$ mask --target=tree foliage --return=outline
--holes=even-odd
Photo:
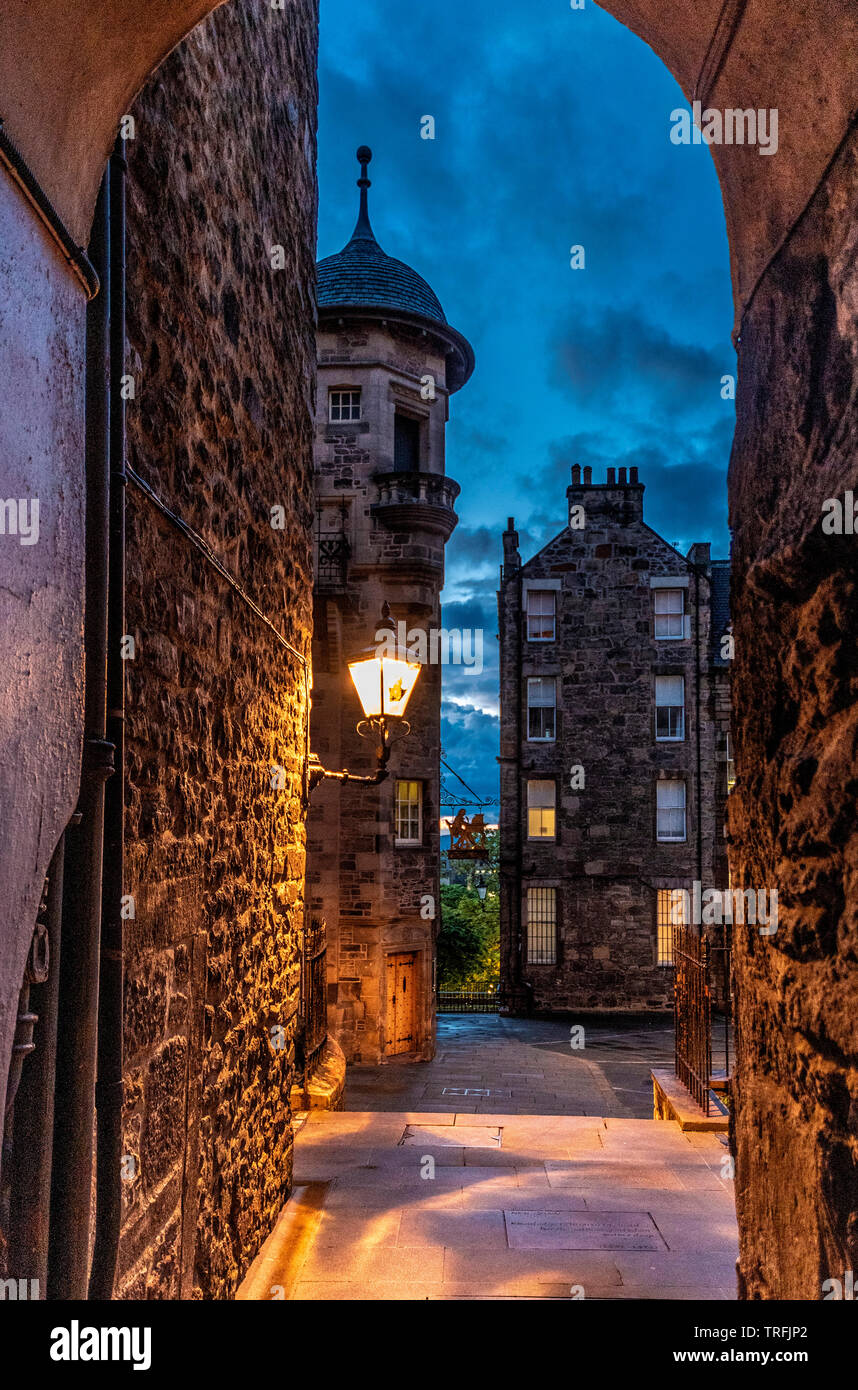
[[[438,964],[439,982],[441,990],[453,990],[492,987],[499,983],[500,970],[499,927],[498,834],[494,832],[488,836],[489,864],[470,864],[462,875],[463,881],[441,886],[441,928],[438,943]],[[487,886],[485,900],[481,902],[476,885],[481,873]]]

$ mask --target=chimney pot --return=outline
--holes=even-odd
[[[577,486],[580,485],[581,479],[581,466],[577,464],[573,465],[571,470],[572,484]]]
[[[627,484],[627,469],[624,467],[620,467],[618,474],[618,479],[619,485],[625,487]]]
[[[633,486],[638,484],[638,466],[634,466],[629,469],[629,481]]]
[[[614,486],[616,482],[616,471],[614,467],[607,467],[607,486]]]
[[[592,466],[585,466],[583,472],[584,484],[589,486],[592,482]]]

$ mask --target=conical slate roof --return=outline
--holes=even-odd
[[[362,173],[358,185],[361,190],[360,212],[352,238],[342,251],[319,262],[317,266],[317,293],[319,308],[362,307],[414,314],[447,326],[447,320],[439,300],[427,282],[408,265],[385,254],[376,240],[369,221],[367,189],[372,185],[367,176],[367,167],[373,156],[367,146],[363,146],[357,151]]]

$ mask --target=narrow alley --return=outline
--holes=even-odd
[[[240,1300],[454,1299],[734,1299],[737,1236],[728,1151],[717,1133],[682,1133],[675,1123],[653,1121],[649,1068],[668,1060],[670,1030],[652,1021],[628,1027],[615,1022],[588,1030],[583,1050],[570,1048],[569,1024],[482,1016],[452,1016],[439,1020],[438,1055],[431,1064],[353,1069],[342,1112],[312,1111],[297,1118],[295,1192],[238,1294]]]

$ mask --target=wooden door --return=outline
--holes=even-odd
[[[416,999],[416,952],[388,955],[386,971],[387,979],[387,1004],[385,1054],[389,1056],[415,1051],[417,1022]]]

